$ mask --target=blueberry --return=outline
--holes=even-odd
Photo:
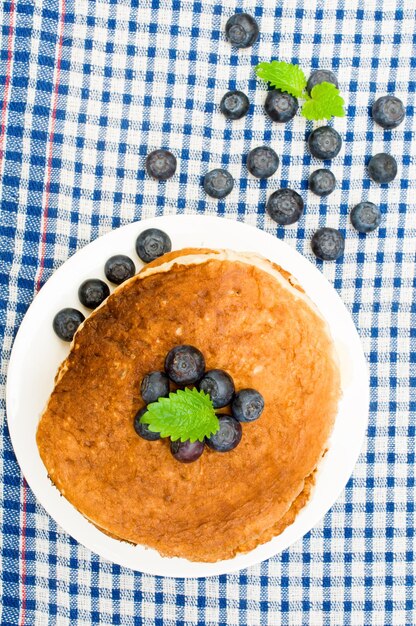
[[[155,228],[151,228],[141,232],[136,241],[136,251],[138,255],[143,262],[148,263],[158,258],[164,254],[171,251],[172,245],[170,238],[165,232]]]
[[[206,372],[199,385],[199,388],[209,395],[213,404],[214,408],[219,408],[227,406],[231,401],[235,390],[234,383],[230,375],[226,371],[218,369],[214,369]]]
[[[374,182],[382,184],[391,182],[397,176],[397,162],[391,155],[384,153],[380,153],[373,156],[368,163],[368,172],[371,178]]]
[[[275,173],[279,165],[279,159],[274,150],[266,146],[263,146],[252,149],[247,156],[247,167],[250,173],[257,178],[264,179],[268,178]]]
[[[64,308],[56,314],[53,320],[53,328],[58,337],[63,340],[68,342],[72,341],[74,335],[79,326],[85,319],[84,315],[79,311],[73,308]]]
[[[309,178],[309,187],[311,191],[315,194],[319,196],[327,196],[333,192],[335,188],[336,184],[336,180],[334,174],[330,170],[324,169],[319,169],[313,172],[312,172]]]
[[[124,255],[115,255],[108,259],[104,269],[106,277],[109,281],[118,285],[122,283],[135,275],[136,268],[133,261],[128,257]]]
[[[266,208],[269,215],[272,219],[280,225],[289,225],[298,221],[303,212],[304,204],[302,197],[298,193],[291,189],[280,189],[271,194],[267,202]]]
[[[144,439],[150,441],[155,441],[161,438],[160,433],[149,431],[149,425],[141,422],[140,420],[143,415],[147,412],[147,407],[143,407],[143,408],[139,410],[135,416],[134,421],[134,427],[137,434]]]
[[[248,388],[247,389],[243,389],[238,392],[235,397],[232,404],[232,413],[235,419],[241,422],[250,422],[258,419],[263,411],[264,407],[264,399],[262,395],[254,389]]]
[[[141,394],[144,401],[147,404],[155,402],[161,397],[168,397],[170,389],[168,376],[163,372],[155,371],[147,374],[143,377],[141,385]]]
[[[184,442],[176,441],[171,441],[170,448],[171,452],[175,459],[183,463],[190,463],[195,461],[202,455],[205,446],[204,442],[196,441],[192,443],[188,440]]]
[[[107,284],[103,281],[99,279],[86,279],[80,286],[78,292],[78,296],[81,303],[87,308],[94,309],[98,307],[110,294],[110,290]]]
[[[225,28],[226,37],[231,44],[238,48],[246,48],[252,46],[257,40],[259,36],[259,31],[258,24],[252,16],[245,13],[237,13],[228,19]]]
[[[381,212],[378,206],[373,203],[368,201],[363,201],[352,208],[350,215],[351,223],[358,232],[367,233],[376,229],[381,224]]]
[[[345,240],[339,230],[325,227],[316,231],[313,236],[311,244],[314,254],[319,258],[323,260],[335,260],[341,257],[344,251]]]
[[[274,89],[269,91],[265,102],[265,110],[269,117],[275,122],[284,123],[290,121],[295,115],[298,109],[298,100],[293,96],[285,92],[283,92],[279,89]]]
[[[190,345],[180,345],[171,349],[167,355],[165,361],[165,370],[171,380],[177,384],[184,386],[195,383],[203,377],[205,369],[205,360],[203,354],[196,348]]]
[[[392,129],[398,127],[403,122],[405,115],[405,109],[401,100],[396,97],[391,95],[381,97],[375,101],[372,107],[372,116],[375,122],[385,129]]]
[[[204,189],[207,194],[214,198],[219,199],[226,197],[232,190],[234,185],[234,179],[228,171],[221,169],[214,169],[207,173],[204,178]]]
[[[177,163],[175,156],[170,151],[159,149],[152,152],[147,156],[145,165],[147,173],[154,178],[160,180],[165,180],[170,178],[175,174]]]
[[[237,90],[226,92],[220,103],[220,110],[227,119],[234,120],[240,119],[246,115],[249,109],[249,98],[242,92]]]
[[[342,139],[338,132],[331,127],[323,126],[314,130],[309,136],[308,143],[311,154],[315,157],[322,160],[331,159],[337,156],[342,146]]]
[[[315,70],[310,76],[307,82],[306,90],[310,96],[313,88],[317,85],[325,82],[333,84],[338,88],[338,81],[336,75],[332,71],[323,69],[324,70]]]
[[[240,443],[242,436],[242,428],[240,423],[230,415],[217,415],[219,422],[219,430],[209,438],[206,439],[207,445],[212,449],[219,452],[226,452],[232,450]]]

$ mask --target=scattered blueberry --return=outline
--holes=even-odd
[[[203,354],[196,348],[190,345],[179,345],[170,350],[166,357],[165,364],[165,370],[171,380],[177,384],[183,386],[195,383],[203,377],[205,369],[205,360]]]
[[[199,388],[209,395],[213,404],[214,408],[219,408],[227,406],[231,402],[235,390],[234,383],[231,377],[226,371],[218,369],[214,369],[206,372],[199,385]]]
[[[141,394],[144,401],[147,404],[155,402],[161,397],[167,397],[169,394],[170,388],[168,376],[164,372],[154,371],[144,375],[141,385]]]
[[[63,340],[70,342],[73,338],[76,331],[80,325],[85,319],[84,315],[79,311],[73,308],[64,308],[56,314],[53,320],[53,328],[58,337]]]
[[[271,148],[267,146],[253,148],[248,154],[247,159],[247,167],[250,173],[257,178],[264,179],[268,178],[275,173],[279,165],[279,159],[275,151]]]
[[[312,238],[311,246],[314,253],[317,257],[323,260],[335,260],[341,257],[344,251],[345,240],[339,230],[325,227],[316,231]]]
[[[158,149],[149,154],[146,159],[146,170],[149,175],[158,180],[165,180],[171,178],[175,173],[177,165],[176,157],[171,152],[162,149]]]
[[[322,126],[314,130],[309,136],[308,143],[311,154],[315,157],[322,160],[331,159],[337,156],[342,146],[342,138],[336,130],[328,126]]]
[[[147,412],[147,407],[143,407],[143,408],[139,410],[135,416],[134,421],[134,427],[137,434],[144,439],[150,441],[155,441],[161,438],[160,433],[149,431],[149,425],[141,422],[140,420],[143,415]]]
[[[358,232],[363,233],[368,233],[376,229],[381,224],[381,212],[378,206],[373,203],[368,201],[363,201],[352,208],[350,215],[351,223]]]
[[[302,197],[298,193],[291,189],[280,189],[271,194],[267,202],[266,208],[269,215],[272,219],[280,225],[289,225],[298,221],[303,212],[304,204]]]
[[[396,97],[391,95],[381,97],[375,101],[372,107],[372,116],[375,122],[385,129],[393,129],[399,126],[403,122],[405,115],[405,109],[401,100]]]
[[[230,415],[217,415],[219,422],[219,430],[209,438],[206,439],[207,445],[212,449],[219,452],[226,452],[232,450],[240,443],[242,436],[242,428],[240,423]]]
[[[231,407],[234,418],[240,422],[250,422],[259,418],[264,408],[264,398],[259,392],[250,388],[240,390],[237,394],[236,394]]]
[[[265,110],[269,117],[275,122],[284,123],[290,121],[295,115],[298,109],[298,100],[293,96],[285,92],[283,92],[279,89],[274,89],[269,91],[265,102]]]
[[[107,279],[112,282],[118,285],[135,275],[136,268],[133,261],[128,257],[124,255],[115,255],[108,259],[105,265],[104,271]]]
[[[207,194],[212,197],[218,199],[224,198],[232,191],[234,184],[234,179],[228,171],[221,169],[214,169],[207,173],[204,178],[204,189]]]
[[[321,69],[323,70],[315,70],[310,76],[307,82],[306,90],[310,96],[313,88],[317,85],[323,82],[327,82],[333,84],[338,88],[338,82],[337,78],[333,72],[329,70]]]
[[[136,241],[136,251],[138,255],[143,262],[148,263],[158,258],[164,254],[171,251],[172,247],[171,241],[168,235],[164,232],[155,228],[151,228],[141,232]]]
[[[220,103],[220,110],[227,119],[234,120],[240,119],[246,115],[249,109],[249,98],[242,92],[237,90],[226,92]]]
[[[204,442],[197,441],[193,442],[187,441],[183,442],[177,441],[172,441],[170,445],[171,452],[175,459],[183,463],[190,463],[195,461],[202,455],[205,446]]]
[[[81,303],[87,308],[94,309],[98,307],[110,294],[110,290],[107,284],[103,281],[99,279],[86,279],[80,286],[78,292],[78,296]]]
[[[312,172],[309,178],[309,187],[311,191],[315,194],[319,196],[327,196],[333,192],[335,188],[336,184],[336,180],[334,174],[330,170],[324,169],[319,169],[313,172]]]
[[[259,36],[259,31],[258,24],[252,16],[245,13],[237,13],[229,18],[226,24],[225,29],[226,37],[230,43],[238,48],[244,48],[252,46],[257,40]]]
[[[372,157],[368,165],[368,171],[371,178],[374,182],[382,184],[391,182],[397,176],[397,162],[391,155],[384,153],[379,153]]]

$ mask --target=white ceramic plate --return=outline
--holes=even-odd
[[[7,378],[7,412],[9,428],[16,456],[28,483],[40,502],[57,523],[78,541],[106,559],[142,572],[158,575],[180,577],[197,577],[223,574],[253,565],[278,553],[306,534],[324,515],[336,500],[346,484],[358,457],[367,425],[369,396],[368,370],[359,338],[351,318],[340,298],[318,269],[288,245],[272,236],[253,227],[229,219],[201,216],[167,216],[134,223],[110,232],[79,251],[54,273],[35,298],[22,323],[14,343]],[[106,259],[115,253],[125,253],[135,260],[137,268],[141,265],[134,250],[135,239],[141,231],[150,227],[157,227],[166,231],[172,239],[173,249],[192,246],[254,251],[281,265],[296,277],[328,321],[340,357],[343,395],[328,451],[319,466],[315,488],[311,499],[292,524],[280,535],[250,552],[231,559],[211,564],[190,562],[184,559],[162,557],[154,550],[121,542],[106,536],[85,519],[58,491],[50,482],[36,446],[35,435],[38,422],[53,386],[54,376],[61,361],[67,356],[69,345],[57,338],[52,329],[52,320],[58,310],[69,305],[82,310],[77,297],[78,285],[88,277],[104,277],[103,269]]]

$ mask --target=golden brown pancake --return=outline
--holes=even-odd
[[[188,249],[167,254],[144,268],[139,274],[119,287],[85,322],[76,334],[69,355],[57,374],[56,384],[38,428],[37,444],[50,478],[64,496],[95,525],[111,536],[157,549],[162,555],[183,557],[197,561],[217,561],[251,549],[283,531],[308,500],[315,469],[324,453],[337,411],[340,383],[333,344],[326,323],[290,274],[258,255],[220,251]],[[237,389],[252,387],[259,390],[265,398],[265,410],[256,422],[242,424],[243,434],[240,445],[231,452],[221,453],[206,449],[198,461],[181,465],[170,453],[168,439],[151,442],[140,439],[133,427],[134,414],[143,406],[139,385],[146,372],[163,369],[165,356],[174,345],[193,344],[204,353],[207,369],[223,368],[232,375]]]

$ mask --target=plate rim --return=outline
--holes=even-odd
[[[166,215],[135,221],[111,230],[90,242],[77,251],[53,272],[29,306],[21,322],[13,342],[6,377],[6,413],[8,426],[14,452],[21,471],[38,502],[63,530],[83,545],[103,558],[134,570],[153,575],[181,578],[199,578],[231,573],[261,562],[278,554],[289,547],[313,529],[336,502],[346,485],[359,457],[368,423],[369,389],[369,368],[357,330],[350,314],[336,290],[317,267],[295,249],[284,241],[257,227],[235,219],[234,216],[180,214],[178,215]],[[306,530],[300,529],[293,533],[309,504],[299,513],[294,522],[279,535],[249,552],[240,554],[233,558],[212,563],[201,563],[175,557],[164,557],[154,550],[140,546],[134,546],[108,536],[92,524],[63,497],[63,511],[69,507],[83,520],[80,530],[68,529],[66,521],[51,511],[52,507],[48,499],[48,494],[39,493],[39,485],[25,472],[26,462],[22,456],[16,421],[13,417],[12,400],[12,381],[19,363],[18,358],[21,344],[24,340],[27,327],[33,313],[39,306],[46,292],[52,288],[57,281],[63,267],[67,272],[106,240],[131,230],[136,226],[139,231],[156,225],[167,230],[170,223],[185,220],[190,225],[194,223],[201,227],[202,222],[219,225],[225,221],[238,229],[255,231],[257,235],[271,240],[292,258],[308,268],[312,275],[329,289],[348,319],[350,327],[359,355],[359,368],[365,379],[362,407],[366,407],[363,412],[359,431],[360,437],[348,464],[338,479],[338,486],[336,496],[332,493],[330,506],[314,517]],[[166,566],[167,573],[162,572],[159,567],[148,567],[140,561],[140,556],[154,558]],[[138,563],[134,565],[126,561],[124,552],[126,545],[138,553]],[[85,541],[82,534],[85,523],[99,534],[94,541]],[[108,546],[116,544],[121,551],[121,558],[115,558]],[[292,535],[284,546],[276,548],[275,543],[288,535]],[[50,489],[59,494],[58,489],[50,483]],[[317,468],[321,468],[323,461],[321,460]]]

